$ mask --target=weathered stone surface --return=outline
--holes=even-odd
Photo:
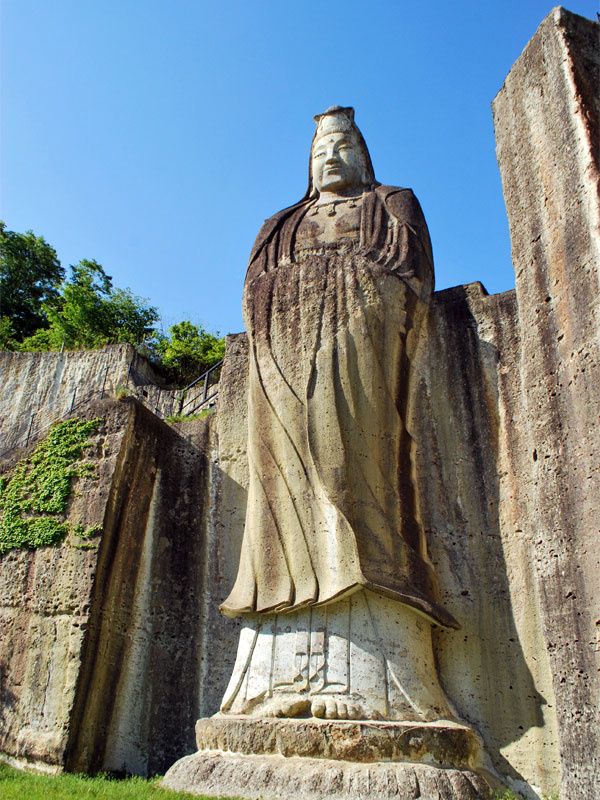
[[[534,784],[548,793],[559,789],[560,766],[551,674],[540,622],[532,543],[518,529],[514,494],[530,472],[530,456],[519,438],[526,416],[522,401],[519,372],[520,336],[514,291],[490,297],[479,283],[435,293],[430,310],[427,361],[422,367],[411,430],[418,425],[419,495],[426,499],[420,508],[431,557],[443,588],[442,601],[461,622],[461,631],[434,631],[435,648],[442,684],[459,717],[471,723],[484,739],[485,748],[499,774],[513,781],[516,788]],[[247,369],[240,335],[237,350],[228,369],[241,383],[228,382],[220,401],[242,413],[245,387],[241,378]],[[239,463],[244,461],[244,441],[239,437],[235,463],[242,489],[246,480]],[[238,506],[231,524],[238,525],[243,513]],[[237,435],[242,436],[243,427],[237,419]]]
[[[57,547],[47,547],[32,551],[14,550],[0,556],[0,750],[24,760],[61,764],[69,735],[84,642],[90,619],[90,607],[98,561],[98,549],[81,550],[68,541]],[[96,477],[89,475],[77,479],[69,517],[83,522],[85,528],[103,523],[105,507],[129,412],[117,403],[99,403],[86,410],[88,418],[102,416],[105,422],[90,438],[94,445],[86,455],[96,466]]]
[[[527,453],[529,465],[514,488],[515,522],[519,535],[532,543],[535,591],[538,597],[544,649],[548,652],[555,700],[563,795],[568,798],[596,798],[600,790],[600,683],[599,679],[600,593],[600,427],[598,423],[598,397],[600,384],[600,200],[598,193],[600,170],[600,25],[558,8],[547,17],[511,71],[494,103],[497,151],[510,227],[522,345],[515,367],[520,374],[523,408],[519,436],[520,453],[510,442],[511,456]]]
[[[23,353],[0,351],[0,458],[10,448],[23,446],[27,440],[33,441],[46,433],[50,424],[90,400],[96,400],[104,396],[114,396],[118,387],[127,387],[132,393],[139,392],[139,401],[167,417],[178,404],[180,393],[159,388],[161,379],[146,358],[139,355],[131,345],[112,345],[96,351],[78,351],[59,353]]]
[[[303,199],[265,221],[251,253],[244,289],[243,308],[249,343],[247,448],[249,473],[248,499],[237,578],[221,609],[226,616],[243,618],[236,664],[220,712],[265,717],[300,717],[427,721],[454,718],[439,681],[432,647],[431,622],[456,629],[460,626],[439,601],[439,590],[416,507],[412,456],[416,443],[405,427],[413,395],[413,365],[433,288],[433,261],[427,224],[412,190],[377,183],[366,144],[354,121],[354,109],[334,106],[315,118],[317,125],[310,151],[309,185]]]
[[[440,686],[435,669],[430,623],[421,614],[391,599],[365,589],[324,608],[305,609],[294,614],[261,615],[253,614],[244,617],[235,666],[221,705],[221,711],[230,714],[248,714],[254,717],[301,717],[313,715],[318,718],[430,721],[436,719],[452,719],[454,715]],[[269,690],[272,685],[279,687],[281,694]]]
[[[497,770],[520,785],[531,782],[549,792],[558,790],[559,764],[551,676],[541,630],[530,540],[517,530],[522,527],[514,515],[514,493],[528,473],[530,461],[519,435],[524,419],[519,375],[520,339],[514,291],[488,297],[480,283],[436,293],[430,315],[429,357],[420,388],[421,415],[411,423],[420,426],[418,458],[425,505],[421,508],[431,556],[439,575],[445,604],[462,623],[461,632],[437,631],[434,635],[441,680],[460,717],[474,725],[484,738],[485,746]]]
[[[199,751],[217,750],[250,755],[276,755],[331,759],[365,763],[383,761],[409,761],[413,763],[426,763],[433,766],[475,769],[481,766],[481,748],[479,740],[471,728],[453,723],[415,723],[302,719],[266,719],[217,715],[211,718],[199,720],[196,726],[196,741]]]
[[[77,550],[65,543],[59,547],[9,552],[0,559],[0,587],[2,695],[1,750],[16,758],[82,770],[111,769],[150,774],[166,769],[177,757],[194,749],[194,724],[199,716],[216,712],[229,675],[213,663],[214,642],[227,642],[226,623],[216,610],[226,591],[219,580],[219,545],[209,510],[216,481],[211,479],[216,441],[209,420],[184,424],[188,442],[131,398],[121,403],[107,400],[85,408],[85,415],[105,418],[91,457],[98,464],[99,480],[78,485],[70,514],[88,525],[104,525],[98,550]]]
[[[491,785],[483,775],[469,770],[441,769],[424,765],[404,763],[359,764],[350,762],[271,755],[258,756],[208,752],[200,752],[182,759],[169,770],[162,782],[167,788],[198,794],[222,795],[255,800],[378,800],[462,800],[491,800],[493,793]]]

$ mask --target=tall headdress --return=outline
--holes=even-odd
[[[353,134],[362,149],[367,184],[371,186],[377,185],[369,152],[364,139],[354,120],[354,108],[334,105],[321,114],[315,115],[314,120],[316,124],[316,128],[311,145],[309,160],[309,179],[308,188],[304,199],[311,197],[315,192],[312,179],[312,154],[315,141],[320,136],[328,133],[343,132],[349,132]]]

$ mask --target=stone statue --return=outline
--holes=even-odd
[[[233,590],[221,607],[224,614],[244,619],[235,669],[222,704],[222,712],[260,716],[312,716],[339,719],[431,720],[455,717],[437,679],[431,641],[431,625],[459,627],[439,602],[435,575],[428,557],[413,480],[411,452],[415,445],[407,429],[411,406],[411,372],[434,282],[431,246],[423,214],[412,190],[378,184],[364,139],[354,122],[354,109],[335,106],[318,116],[311,149],[308,191],[302,200],[265,221],[251,254],[244,290],[244,315],[250,346],[248,458],[250,473],[247,513],[238,574]]]

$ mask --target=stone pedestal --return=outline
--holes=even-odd
[[[491,800],[495,783],[482,769],[482,750],[477,736],[469,727],[449,722],[424,723],[320,720],[314,719],[262,719],[226,716],[198,720],[196,731],[199,752],[178,761],[166,774],[162,784],[168,788],[198,794],[234,796],[248,800],[356,800],[360,799],[433,800]]]

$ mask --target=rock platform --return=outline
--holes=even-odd
[[[466,726],[450,722],[423,723],[297,719],[265,719],[216,716],[199,720],[196,727],[198,752],[179,760],[165,775],[162,785],[173,790],[257,800],[386,800],[391,797],[397,800],[491,800],[495,781],[482,770],[480,742],[474,731]]]

